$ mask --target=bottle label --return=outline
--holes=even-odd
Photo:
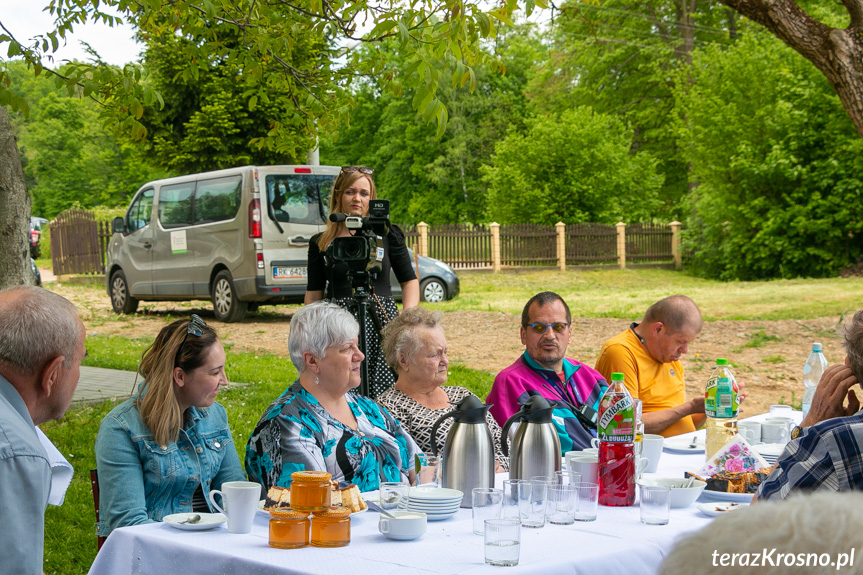
[[[708,382],[705,394],[705,413],[707,417],[714,418],[732,418],[737,417],[739,406],[738,392],[734,388],[733,382],[724,377],[713,377]]]
[[[598,425],[598,434],[600,441],[618,443],[633,443],[635,434],[634,409],[631,397],[627,394],[615,397],[603,397],[600,407],[600,415]]]

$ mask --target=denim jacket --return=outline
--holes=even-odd
[[[161,521],[168,514],[191,511],[194,491],[201,486],[206,499],[211,489],[220,489],[224,482],[246,480],[231,434],[225,409],[217,403],[207,408],[189,408],[177,442],[164,445],[157,445],[151,432],[142,420],[133,397],[114,408],[102,421],[95,445],[100,491],[100,520],[96,525],[97,535],[107,536],[114,528]],[[208,499],[207,504],[214,511]]]

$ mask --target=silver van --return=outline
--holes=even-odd
[[[299,166],[243,167],[154,181],[143,185],[134,196],[125,216],[113,219],[113,234],[108,250],[105,274],[112,307],[116,313],[134,313],[140,301],[169,301],[212,300],[216,319],[227,322],[238,322],[259,305],[302,302],[306,287],[308,244],[311,236],[323,230],[328,216],[329,193],[341,167]],[[418,255],[415,266],[421,287],[421,300],[428,302],[437,302],[456,297],[459,292],[459,278],[449,265],[436,259]],[[391,271],[392,296],[400,300],[401,288]]]
[[[216,319],[227,322],[241,321],[249,309],[259,305],[301,301],[306,287],[308,244],[311,236],[321,230],[326,223],[327,199],[340,167],[322,166],[248,166],[154,181],[142,186],[134,196],[125,217],[114,219],[105,272],[108,292],[115,313],[133,313],[141,301],[167,301],[211,299]]]

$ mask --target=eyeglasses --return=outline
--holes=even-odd
[[[186,329],[186,333],[180,346],[179,346],[175,356],[174,367],[178,367],[180,355],[188,337],[190,334],[197,337],[201,337],[206,326],[206,324],[198,314],[192,314]]]
[[[545,324],[540,322],[534,322],[524,326],[525,329],[530,329],[536,334],[544,334],[549,326],[556,333],[561,333],[571,324],[563,322],[557,322],[549,324]]]
[[[345,166],[341,168],[341,173],[350,173],[359,172],[366,175],[371,175],[374,173],[374,169],[363,166]]]

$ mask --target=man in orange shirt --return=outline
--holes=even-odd
[[[669,437],[691,432],[700,427],[705,420],[703,395],[687,401],[685,396],[684,371],[679,359],[688,349],[688,344],[699,335],[703,323],[699,308],[691,298],[681,295],[674,295],[659,301],[649,307],[640,323],[632,323],[627,330],[605,342],[594,367],[609,381],[612,372],[622,372],[625,378],[624,383],[633,397],[642,400],[645,433],[656,433]]]

